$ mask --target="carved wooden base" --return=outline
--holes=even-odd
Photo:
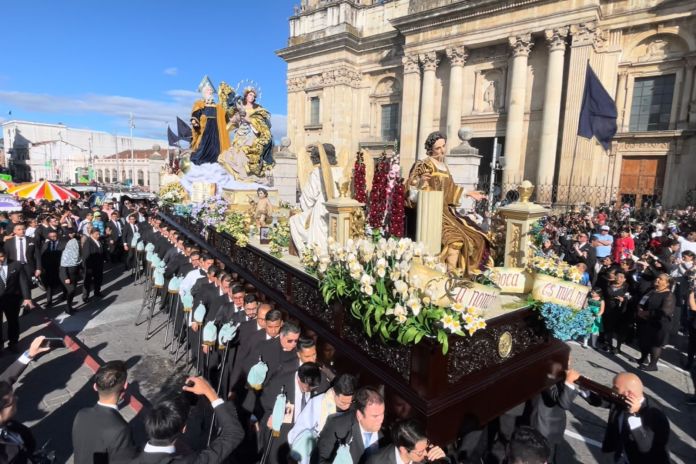
[[[432,340],[426,339],[411,347],[398,345],[387,346],[377,338],[367,338],[361,327],[342,304],[326,305],[323,301],[315,278],[252,246],[238,247],[230,236],[209,229],[207,241],[200,236],[200,227],[181,218],[162,215],[163,219],[180,230],[245,280],[253,285],[280,309],[336,348],[336,366],[339,372],[359,373],[361,384],[384,384],[387,397],[387,410],[400,398],[410,405],[412,414],[426,422],[429,439],[439,443],[447,443],[454,440],[461,424],[466,420],[483,425],[513,407],[533,397],[555,381],[551,373],[567,367],[569,347],[549,335],[540,319],[529,309],[514,311],[489,320],[487,329],[478,331],[471,337],[451,337],[449,354],[443,356],[440,346]]]

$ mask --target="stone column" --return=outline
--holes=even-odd
[[[401,107],[400,142],[399,152],[400,151],[402,169],[406,172],[401,174],[406,176],[416,158],[417,150],[418,124],[421,80],[420,75],[420,68],[417,55],[414,54],[410,55],[406,55],[402,58],[403,70],[403,87]]]
[[[519,200],[506,206],[499,208],[499,212],[506,219],[506,231],[504,267],[525,267],[528,256],[529,246],[532,239],[529,234],[532,225],[540,218],[549,214],[550,210],[529,201],[535,187],[528,180],[524,180],[517,189],[520,195]]]
[[[478,182],[478,174],[480,162],[482,157],[479,153],[478,149],[471,146],[469,142],[472,137],[472,132],[470,128],[466,127],[461,127],[457,134],[462,143],[455,147],[454,141],[448,141],[451,145],[450,153],[447,157],[447,163],[454,181],[458,185],[464,188],[464,192],[475,190]],[[466,195],[462,195],[460,202],[460,206],[465,209],[469,209],[473,208],[474,204],[473,200]]]
[[[627,72],[624,70],[620,70],[618,75],[617,92],[616,104],[617,108],[617,131],[622,132],[626,131],[625,123],[626,107],[626,98],[627,94],[626,90],[627,76]]]
[[[678,129],[683,129],[687,128],[687,121],[692,92],[694,87],[694,68],[696,65],[696,57],[687,57],[686,59],[683,86],[683,90],[680,102],[680,108],[677,126]]]
[[[328,229],[329,237],[334,238],[339,245],[344,246],[349,239],[357,239],[356,231],[364,232],[364,216],[360,216],[359,211],[363,208],[364,204],[353,199],[342,196],[325,202],[325,206],[329,215]]]
[[[561,150],[561,163],[558,179],[559,190],[558,192],[559,198],[568,198],[570,185],[580,185],[579,167],[581,159],[580,152],[586,147],[590,147],[589,142],[581,138],[578,142],[577,130],[584,88],[584,84],[587,65],[592,53],[597,31],[596,23],[590,22],[570,26],[570,32],[572,39],[568,72],[572,79],[567,79],[564,115],[563,136]],[[574,176],[571,180],[571,171]],[[577,162],[572,162],[575,157]]]
[[[459,46],[446,49],[446,55],[450,62],[450,76],[447,109],[447,136],[449,143],[452,148],[461,124],[463,98],[462,94],[463,90],[463,68],[468,55],[464,46]]]
[[[525,104],[526,98],[528,56],[532,47],[531,34],[526,34],[509,38],[509,43],[512,49],[512,66],[509,104],[505,138],[505,166],[503,176],[503,183],[511,183],[520,180],[521,174],[522,157],[524,156],[524,146],[522,148]]]
[[[439,60],[435,51],[431,51],[418,56],[423,68],[423,78],[421,95],[420,114],[420,124],[418,142],[417,141],[416,159],[420,158],[419,153],[424,153],[424,143],[428,135],[433,130],[434,108],[435,85],[436,79],[435,74]]]
[[[545,91],[542,125],[539,159],[537,173],[537,186],[548,186],[553,183],[556,161],[559,121],[562,87],[559,83],[563,82],[564,57],[568,27],[544,31],[549,48],[549,55]],[[551,201],[551,189],[545,188],[538,193],[544,192],[538,201],[546,203]]]
[[[276,163],[273,169],[273,187],[277,188],[279,199],[294,205],[298,201],[297,188],[297,156],[289,148],[292,142],[288,136],[281,139],[280,150],[274,156]]]

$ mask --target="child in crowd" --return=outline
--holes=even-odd
[[[589,334],[585,335],[583,342],[583,348],[588,348],[588,340],[593,348],[597,348],[597,341],[601,328],[601,322],[605,307],[605,304],[602,295],[602,290],[596,286],[590,291],[590,295],[587,301],[587,307],[594,315],[594,321]]]

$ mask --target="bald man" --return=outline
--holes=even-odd
[[[613,452],[615,463],[644,464],[656,464],[669,463],[669,453],[667,447],[670,431],[669,421],[661,410],[649,404],[648,398],[644,397],[642,381],[634,374],[625,372],[615,375],[613,382],[613,390],[627,398],[627,408],[618,404],[606,401],[594,394],[589,395],[588,401],[595,406],[606,407],[610,409],[607,427],[602,447],[603,452]]]

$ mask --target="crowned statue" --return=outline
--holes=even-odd
[[[267,181],[267,172],[273,167],[274,163],[272,152],[273,148],[270,114],[266,109],[256,102],[258,90],[253,86],[246,86],[241,97],[232,95],[227,97],[229,104],[227,114],[231,117],[227,127],[230,131],[231,137],[231,145],[227,150],[223,150],[221,163],[236,179],[246,181],[257,181],[263,183]]]
[[[219,101],[215,100],[216,88],[206,74],[202,80],[198,88],[202,98],[194,102],[191,115],[192,135],[189,163],[185,163],[187,167],[185,174],[181,179],[181,185],[191,194],[194,183],[215,184],[219,195],[222,189],[231,190],[254,190],[268,186],[264,183],[258,183],[247,177],[240,176],[221,159],[221,154],[228,153],[231,147],[230,136],[228,129],[228,122],[233,121],[240,105],[234,91],[224,82],[220,83]],[[270,144],[270,125],[266,125],[266,145]],[[267,155],[266,160],[272,165],[272,156]],[[267,111],[263,110],[266,116],[270,119]]]
[[[482,232],[476,224],[468,218],[460,215],[457,210],[463,193],[477,201],[485,197],[479,192],[471,192],[465,193],[462,188],[455,183],[445,161],[445,154],[446,136],[439,132],[432,132],[425,141],[426,158],[417,161],[411,169],[407,182],[408,191],[407,202],[407,207],[415,208],[420,191],[434,190],[443,192],[442,219],[442,245],[440,259],[447,264],[448,270],[461,269],[466,274],[473,274],[477,273],[489,264],[491,242],[486,234]]]

